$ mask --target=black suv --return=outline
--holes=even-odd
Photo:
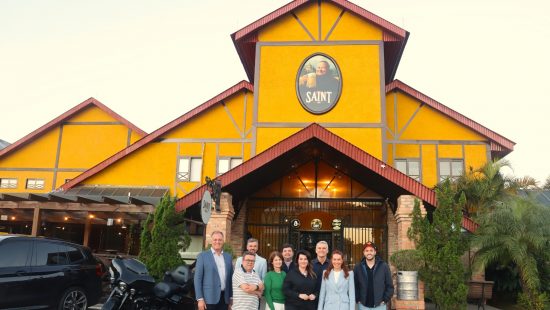
[[[10,235],[0,235],[0,309],[11,308],[38,309],[42,308],[55,309],[84,309],[97,303],[102,293],[102,276],[104,272],[102,263],[92,255],[91,250],[83,246],[63,241],[37,237]]]

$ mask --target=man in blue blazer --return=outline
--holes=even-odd
[[[194,280],[195,292],[199,310],[227,310],[231,302],[232,294],[232,279],[233,271],[231,255],[223,252],[224,237],[222,231],[216,231],[211,234],[212,245],[211,249],[205,250],[198,255],[195,269]]]

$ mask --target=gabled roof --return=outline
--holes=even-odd
[[[192,119],[203,112],[226,99],[234,94],[244,90],[253,92],[253,85],[246,81],[241,81],[223,92],[172,121],[163,126],[131,145],[84,172],[71,180],[60,187],[60,189],[65,190],[71,189],[76,185],[106,168],[107,167],[141,148],[142,147],[155,140],[171,130]]]
[[[373,184],[377,181],[385,181],[390,182],[400,189],[402,193],[408,193],[416,196],[431,205],[435,205],[436,201],[435,192],[421,183],[413,179],[354,145],[319,125],[313,122],[311,125],[288,137],[259,154],[253,157],[231,170],[217,177],[216,180],[220,180],[223,187],[229,186],[233,183],[246,176],[261,169],[301,145],[312,140],[317,140],[335,150],[362,166],[364,171],[369,171],[369,176],[373,178]],[[206,185],[202,185],[177,201],[176,204],[176,209],[180,211],[200,201],[203,193],[206,189]]]
[[[355,4],[345,0],[323,0],[332,3],[347,11],[352,13],[367,21],[381,28],[383,32],[385,67],[386,82],[393,80],[406,43],[409,35],[407,31],[374,14]],[[267,25],[303,6],[309,3],[314,3],[310,0],[297,0],[291,2],[254,22],[235,32],[231,36],[245,70],[250,81],[254,81],[255,55],[256,44],[258,41],[258,32]]]
[[[0,150],[0,157],[1,157],[27,144],[51,129],[59,125],[90,106],[94,106],[98,108],[115,119],[142,136],[146,136],[148,134],[142,130],[115,112],[100,102],[96,98],[91,97],[44,125],[17,141],[3,149]]]
[[[498,157],[501,158],[513,151],[514,146],[516,143],[506,138],[448,107],[420,92],[399,80],[395,80],[386,86],[386,93],[393,91],[400,91],[420,101],[471,129],[490,140],[491,152]]]
[[[363,173],[368,180],[381,188],[385,187],[379,183],[391,183],[386,190],[396,195],[412,194],[432,206],[436,206],[436,195],[434,191],[373,156],[317,124],[314,123],[283,140],[239,165],[214,179],[221,182],[223,191],[229,189],[240,191],[248,187],[237,184],[252,175],[257,178],[260,170],[270,170],[265,174],[271,174],[275,171],[270,166],[275,166],[276,172],[281,170],[279,161],[287,162],[287,155],[306,143],[314,141],[326,145],[341,156],[347,157],[363,169]],[[176,201],[176,210],[181,211],[199,203],[203,194],[207,189],[208,185],[204,184]],[[479,226],[471,219],[464,216],[462,220],[462,227],[473,233]],[[248,182],[248,186],[251,182],[258,183],[253,180]]]

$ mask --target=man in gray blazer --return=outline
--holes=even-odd
[[[212,247],[202,252],[198,255],[195,269],[194,280],[195,292],[199,310],[227,310],[231,302],[232,294],[232,279],[233,271],[231,255],[223,252],[224,237],[222,231],[216,231],[211,234]]]

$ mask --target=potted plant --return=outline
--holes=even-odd
[[[424,263],[423,257],[418,250],[411,249],[409,250],[401,250],[396,252],[390,257],[390,261],[397,269],[397,298],[403,300],[418,300],[418,271],[423,267]]]

